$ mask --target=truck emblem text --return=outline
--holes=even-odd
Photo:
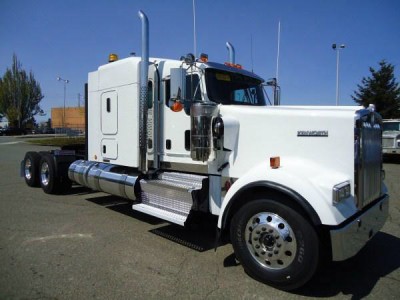
[[[328,131],[326,130],[322,130],[320,131],[298,131],[297,134],[298,137],[328,137]]]

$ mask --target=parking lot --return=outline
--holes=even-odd
[[[251,279],[236,262],[230,244],[223,245],[214,251],[214,230],[207,223],[188,230],[131,210],[130,203],[123,199],[75,186],[70,194],[57,196],[44,194],[40,188],[28,188],[19,174],[19,164],[26,151],[32,150],[39,151],[47,148],[26,144],[22,138],[0,137],[0,299],[169,299],[296,299],[300,298],[371,299],[400,299],[400,162],[385,163],[386,181],[391,196],[389,220],[384,227],[357,256],[349,260],[327,266],[305,287],[294,293],[280,291]]]

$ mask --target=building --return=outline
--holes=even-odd
[[[52,108],[51,111],[52,128],[67,128],[85,131],[85,107],[65,107],[65,122],[64,119],[64,108],[60,108]]]

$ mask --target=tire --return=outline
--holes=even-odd
[[[257,199],[246,204],[234,215],[231,225],[231,241],[236,255],[247,273],[251,276],[263,282],[282,290],[293,290],[302,286],[309,281],[316,271],[319,260],[319,242],[318,237],[314,229],[307,220],[292,208],[277,201],[266,199]]]
[[[46,154],[42,156],[40,163],[39,171],[40,185],[45,193],[50,194],[60,194],[62,191],[62,187],[60,177],[57,175],[55,161],[51,155]]]
[[[39,166],[41,158],[40,154],[36,152],[27,152],[25,155],[23,163],[23,169],[24,167],[23,173],[26,184],[31,187],[38,187],[39,185]]]

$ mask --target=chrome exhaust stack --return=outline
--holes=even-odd
[[[149,56],[149,24],[147,16],[140,10],[138,14],[141,20],[142,24],[142,49],[140,67],[140,85],[139,108],[139,171],[145,174],[148,172],[147,155],[147,123],[148,109],[147,100],[148,78]]]
[[[230,42],[226,42],[226,46],[228,50],[229,54],[229,61],[230,63],[235,64],[235,50],[233,46]]]
[[[68,172],[69,179],[81,185],[92,189],[132,200],[136,200],[135,191],[135,185],[139,175],[131,174],[117,173],[120,168],[119,166],[102,163],[82,160],[77,160],[70,165]]]

